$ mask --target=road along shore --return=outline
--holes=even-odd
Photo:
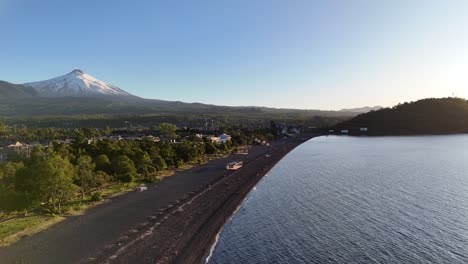
[[[217,234],[227,220],[249,192],[265,174],[272,167],[287,153],[310,137],[299,139],[285,139],[274,142],[269,146],[255,146],[250,149],[248,155],[235,155],[212,161],[185,171],[178,172],[160,182],[148,185],[148,192],[132,192],[109,199],[104,203],[89,209],[82,215],[69,217],[65,220],[40,233],[27,237],[8,247],[0,248],[0,263],[45,263],[49,264],[76,263],[200,263],[209,250]],[[225,167],[227,163],[241,159],[245,165],[235,172],[227,171]]]
[[[289,152],[297,146],[311,137],[306,138],[282,140],[271,145],[266,150],[250,160],[245,161],[243,167],[233,173],[225,175],[202,187],[198,190],[182,197],[175,203],[154,213],[144,222],[101,252],[99,256],[89,259],[89,263],[202,263],[207,255],[219,231],[250,191],[271,168]]]

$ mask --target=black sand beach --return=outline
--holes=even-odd
[[[308,138],[282,140],[275,142],[270,146],[254,146],[248,155],[231,155],[226,158],[213,161],[173,175],[156,184],[149,185],[149,190],[141,193],[133,192],[113,198],[106,202],[87,211],[84,215],[71,217],[43,232],[23,239],[10,247],[0,248],[1,263],[199,263],[208,252],[218,232],[247,194],[274,164],[295,147]],[[244,160],[244,167],[234,172],[225,170],[226,163],[234,160]]]

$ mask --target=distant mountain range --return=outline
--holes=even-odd
[[[351,134],[360,134],[360,128],[368,128],[367,134],[372,135],[406,135],[429,134],[445,134],[468,133],[468,101],[461,98],[449,97],[451,98],[434,98],[424,99],[414,102],[399,104],[391,108],[383,108],[379,110],[361,114],[349,120],[343,122],[335,126],[335,129],[339,131],[343,129],[349,130]]]
[[[169,101],[141,98],[131,94],[120,88],[100,80],[80,70],[76,69],[69,73],[49,80],[19,84],[14,84],[6,82],[0,82],[0,117],[17,116],[44,116],[95,115],[137,115],[154,114],[199,115],[235,115],[243,118],[247,117],[252,118],[262,116],[266,118],[277,117],[277,119],[294,119],[298,120],[311,119],[318,116],[325,117],[338,117],[343,118],[355,116],[358,111],[329,111],[313,110],[281,109],[262,107],[230,107],[196,103],[187,103],[176,101]]]
[[[38,95],[37,91],[31,87],[27,87],[20,85],[9,83],[4,81],[0,81],[0,99],[4,98],[5,99],[13,99],[18,98],[33,97]]]
[[[339,111],[343,112],[347,112],[362,113],[366,113],[371,111],[375,111],[380,109],[384,107],[380,106],[376,106],[372,107],[367,106],[365,107],[357,108],[343,109]]]

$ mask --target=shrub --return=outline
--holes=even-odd
[[[92,194],[91,201],[95,202],[100,201],[104,198],[102,198],[102,193],[100,192],[96,192]]]
[[[175,161],[175,167],[178,168],[182,167],[184,164],[183,160],[179,159]]]

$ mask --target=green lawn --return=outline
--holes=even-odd
[[[51,216],[43,215],[31,215],[24,217],[16,218],[0,223],[0,246],[4,246],[9,244],[19,239],[23,235],[37,232],[45,228],[44,223],[54,223],[60,220],[60,217]]]
[[[34,234],[46,229],[56,223],[71,215],[78,215],[84,213],[89,208],[100,203],[91,201],[91,195],[89,195],[83,200],[79,199],[75,199],[62,205],[62,213],[57,215],[39,214],[32,213],[28,216],[24,217],[19,214],[17,217],[0,223],[0,246],[8,246],[21,239],[21,237]],[[108,187],[101,191],[103,199],[115,196],[132,190],[141,183],[134,182],[132,183],[123,185],[115,184]],[[186,170],[191,168],[196,165],[195,163],[193,164],[184,164],[180,169],[168,169],[160,172],[158,178],[155,180],[161,180],[162,178],[170,176],[177,171]],[[207,160],[220,158],[225,156],[228,154],[219,154]],[[206,163],[206,160],[201,163]]]
[[[66,218],[66,216],[82,214],[87,209],[100,202],[92,202],[89,195],[84,201],[78,199],[65,203],[62,207],[63,213],[57,216],[42,214],[31,214],[25,217],[19,216],[9,220],[0,223],[0,246],[7,246],[19,240],[22,236],[31,235],[46,229],[50,226]],[[124,193],[131,190],[139,184],[136,183],[130,183],[132,184],[120,185],[113,185],[103,191],[103,198],[110,197]]]

